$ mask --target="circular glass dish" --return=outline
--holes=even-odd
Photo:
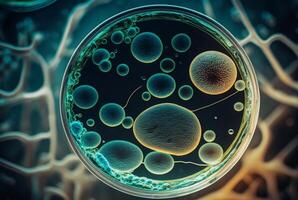
[[[257,122],[259,110],[259,92],[255,74],[252,65],[244,51],[233,36],[222,26],[208,17],[195,11],[181,7],[165,5],[152,5],[133,9],[120,13],[105,21],[92,30],[78,46],[71,58],[63,78],[60,99],[60,108],[62,120],[66,135],[74,151],[90,171],[104,183],[120,191],[136,196],[150,198],[167,198],[183,196],[204,189],[225,175],[236,163],[241,157],[251,141]],[[193,113],[212,107],[232,98],[239,98],[243,103],[236,102],[222,106],[206,113],[212,113],[207,117],[204,113],[199,116],[201,124],[198,145],[188,153],[178,153],[150,147],[138,138],[134,139],[135,133],[137,120],[143,111],[161,103],[168,103],[178,105],[195,99],[197,94],[201,98],[207,98],[211,103],[197,109],[187,110]],[[140,74],[134,75],[136,61],[139,67],[143,64],[153,63],[158,69],[164,54],[171,53],[173,59],[177,61],[174,71],[172,64],[167,72],[158,74],[168,78],[175,75],[175,71],[189,77],[188,69],[195,54],[201,53],[202,49],[196,52],[202,42],[207,40],[212,46],[205,45],[207,49],[219,51],[229,56],[235,64],[237,69],[237,80],[243,80],[244,82],[238,82],[224,94],[208,96],[201,91],[197,91],[194,85],[189,81],[187,86],[176,79],[177,85],[163,97],[156,95],[148,85],[149,80],[158,79],[148,72],[149,77]],[[154,48],[164,52],[150,54],[151,59],[144,60],[130,51],[124,50],[120,47],[110,51],[110,47],[114,45],[130,46],[136,42],[135,38],[142,33],[147,33],[151,31],[157,33],[157,37],[149,34],[148,38],[153,38]],[[199,164],[193,160],[183,160],[185,154],[192,154],[185,159],[197,159],[200,148],[214,140],[218,143],[222,142],[223,151],[219,162],[203,164]],[[127,166],[119,169],[114,158],[104,155],[108,146],[118,146],[123,144],[127,139],[129,143],[123,151],[134,155],[134,166]],[[164,167],[162,174],[166,174],[170,170],[169,175],[160,176],[149,174],[157,168],[148,167],[150,152],[159,152],[165,153],[171,158],[164,158],[168,163],[159,167]],[[187,26],[198,30],[197,34],[190,34],[191,44],[182,46],[177,50],[173,40],[177,33],[186,32]],[[105,77],[112,77],[111,73],[123,81],[125,77],[132,83],[137,80],[145,81],[142,86],[138,87],[131,93],[127,93],[127,101],[122,100],[124,90],[132,91],[126,83],[113,87],[117,84],[114,79]],[[225,135],[217,134],[215,138],[213,131],[208,130],[208,134],[204,134],[205,141],[203,141],[203,132],[212,127],[228,124],[229,121],[234,121],[240,124],[236,128],[226,127]],[[84,91],[89,91],[88,101],[82,103],[81,99],[75,96],[79,93],[77,88],[93,83],[94,80],[96,85]],[[134,133],[129,135],[104,135],[107,128],[114,129],[114,127],[120,127]],[[233,108],[233,104],[241,115],[233,115],[233,120],[223,120],[231,118],[224,115],[226,106]],[[121,70],[116,61],[128,57],[135,57],[138,61],[126,60]],[[112,108],[116,118],[105,118],[104,113]],[[123,120],[127,112],[135,113],[133,117],[126,120],[125,125]],[[95,125],[91,127],[84,123],[94,117]],[[180,65],[185,66],[184,61],[187,66],[185,73],[180,73]],[[136,98],[145,105],[140,111]],[[183,92],[183,87],[187,98],[177,97]],[[113,96],[114,89],[119,89],[117,98]],[[112,34],[119,30],[125,33],[123,37],[119,34]],[[116,140],[117,145],[107,145],[112,140]],[[114,103],[119,101],[127,103],[123,106]],[[98,64],[98,59],[105,60],[104,64]],[[158,42],[159,36],[163,44],[161,48]],[[194,88],[193,92],[187,92],[187,88]],[[186,29],[178,29],[182,23]],[[94,65],[98,67],[98,71],[93,71]],[[193,104],[182,105],[194,108]],[[168,96],[172,96],[170,100],[164,101]],[[101,134],[97,136],[92,131],[96,131]],[[168,164],[174,160],[174,167]],[[167,79],[168,83],[172,81],[171,77]],[[114,152],[122,153],[118,148]],[[146,82],[148,91],[139,88],[146,88]],[[131,31],[131,27],[135,29],[135,33]],[[188,94],[195,95],[192,99]],[[165,170],[166,166],[173,169]],[[95,76],[96,72],[102,75]],[[241,89],[242,83],[246,86]],[[132,170],[123,170],[128,167]],[[220,115],[215,115],[215,110]],[[182,176],[178,171],[183,171]],[[178,23],[176,26],[170,23]],[[132,147],[132,143],[138,148]],[[170,137],[169,143],[173,142]],[[194,166],[188,168],[189,164]],[[136,54],[141,53],[135,50]],[[161,68],[162,72],[167,71]],[[124,56],[120,56],[121,51]],[[113,101],[107,99],[111,97]],[[233,138],[225,141],[229,137]],[[91,143],[89,138],[93,138]]]

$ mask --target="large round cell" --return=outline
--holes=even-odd
[[[95,50],[94,50],[92,54],[92,60],[95,65],[99,65],[101,61],[108,59],[110,56],[109,50],[108,52],[105,48],[100,48]]]
[[[89,85],[82,85],[76,88],[75,89],[73,93],[73,98],[74,104],[80,108],[85,109],[89,109],[91,108],[97,103],[98,99],[98,94],[97,90],[93,87]]]
[[[197,55],[192,61],[189,69],[189,73],[191,80],[196,87],[196,88],[205,93],[212,95],[216,95],[224,93],[230,89],[233,85],[237,77],[237,70],[236,66],[234,62],[230,57],[225,54],[218,51],[206,51]]]
[[[161,40],[157,34],[150,32],[143,32],[136,36],[133,40],[131,44],[131,51],[133,56],[139,61],[145,63],[151,63],[157,60],[161,55],[163,51],[163,45]]]
[[[94,131],[89,131],[85,133],[84,133],[81,138],[81,142],[83,146],[83,147],[88,148],[96,148],[101,142],[101,137],[99,133]]]
[[[133,131],[136,138],[142,145],[150,149],[174,155],[179,156],[185,155],[190,153],[196,148],[200,141],[201,135],[201,126],[199,121],[195,114],[194,114],[189,110],[183,107],[176,104],[170,103],[161,103],[153,106],[145,110],[138,115],[133,126]]]
[[[154,174],[161,175],[165,174],[169,172],[173,169],[174,165],[174,160],[172,156],[168,154],[157,152],[152,152],[148,154],[147,154],[144,160],[144,165],[146,169],[150,172]]]
[[[191,39],[187,34],[183,33],[178,33],[180,34],[177,34],[172,38],[171,43],[172,46],[175,51],[182,53],[186,52],[190,48],[191,44]]]
[[[107,103],[101,107],[99,113],[99,117],[102,123],[106,125],[106,126],[115,127],[121,124],[125,116],[125,112],[123,108],[123,107],[118,104],[114,103]]]
[[[215,143],[207,143],[203,145],[202,145],[199,150],[199,158],[205,163],[209,165],[215,165],[221,162],[221,161],[223,157],[223,150],[221,146],[219,144]]]
[[[100,148],[99,152],[103,155],[104,155],[108,162],[110,167],[115,170],[122,172],[131,172],[140,166],[143,160],[143,154],[140,148],[134,144],[130,142],[122,140],[113,140],[107,143],[106,143]]]
[[[187,85],[184,85],[180,87],[178,91],[178,95],[181,99],[186,101],[191,99],[193,95],[193,90],[191,86]]]
[[[176,85],[175,81],[173,77],[167,74],[162,73],[158,73],[153,75],[147,80],[147,84],[146,85],[148,90],[154,97],[161,98],[165,98],[170,96],[174,91],[176,87]]]

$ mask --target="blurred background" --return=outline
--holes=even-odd
[[[217,200],[266,199],[274,200],[285,199],[298,199],[298,64],[298,0],[266,0],[262,1],[252,0],[190,0],[186,1],[176,0],[63,0],[49,1],[45,0],[37,1],[0,0],[0,168],[0,199],[101,199],[105,200],[126,199],[141,199],[117,191],[105,185],[88,172],[77,157],[71,150],[62,129],[58,102],[62,75],[72,53],[82,39],[96,26],[104,20],[120,12],[137,6],[155,4],[166,4],[184,6],[201,12],[215,19],[229,30],[239,41],[251,59],[257,75],[261,93],[261,106],[259,122],[252,143],[241,160],[227,175],[207,189],[178,199],[190,200],[195,199]]]

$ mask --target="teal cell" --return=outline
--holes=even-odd
[[[121,140],[114,140],[106,143],[100,148],[99,153],[100,153],[107,159],[108,163],[109,166],[114,170],[122,172],[131,172],[133,171],[140,166],[143,160],[143,154],[140,148],[134,144],[127,141]]]
[[[173,77],[167,74],[162,73],[158,73],[153,75],[147,80],[147,85],[146,85],[148,90],[154,97],[161,98],[166,98],[170,96],[174,92],[176,87],[176,83]]]
[[[75,105],[82,109],[89,109],[91,108],[97,103],[98,99],[98,94],[97,90],[93,87],[89,85],[81,85],[74,89],[73,96],[73,100]]]
[[[124,33],[121,31],[120,30],[113,32],[111,35],[111,40],[113,44],[121,44],[124,40]]]
[[[112,52],[110,54],[110,58],[113,59],[114,59],[116,55],[114,54],[116,53]]]
[[[94,51],[93,52],[92,57],[92,61],[95,65],[99,65],[101,61],[109,59],[110,55],[109,51],[104,48],[99,48],[101,49],[98,49]]]
[[[124,40],[125,44],[130,44],[131,42],[131,38],[127,36],[127,38],[126,36]]]
[[[142,99],[145,101],[149,101],[151,98],[151,94],[147,91],[146,91],[142,93]]]
[[[135,28],[137,33],[141,32],[140,31],[140,28],[136,26]]]
[[[112,69],[112,65],[110,61],[108,60],[103,60],[99,63],[98,67],[100,70],[101,71],[105,73],[110,71]]]
[[[92,127],[96,124],[95,123],[94,119],[91,118],[86,121],[87,126]]]
[[[104,39],[100,42],[105,45],[106,43],[107,45],[107,39]]]
[[[157,152],[152,152],[148,154],[147,155],[144,160],[144,165],[146,169],[150,172],[154,174],[161,175],[165,174],[169,172],[173,169],[174,165],[174,160],[172,156],[168,154]]]
[[[157,34],[150,32],[143,32],[136,36],[133,40],[131,46],[131,51],[133,56],[139,61],[145,63],[151,63],[157,60],[161,55],[163,51],[163,45],[161,40]]]
[[[96,148],[101,142],[101,137],[99,133],[94,131],[89,131],[85,133],[84,133],[81,138],[81,143],[84,148]]]
[[[183,33],[178,33],[180,34],[177,34],[172,38],[171,43],[172,46],[175,51],[182,53],[186,52],[190,48],[191,44],[191,39],[187,34]]]
[[[104,105],[103,105],[100,110],[99,113],[99,117],[102,123],[106,125],[111,127],[115,127],[121,124],[125,116],[125,112],[123,108],[123,107],[118,104],[114,103],[108,103]]]
[[[123,119],[122,124],[122,125],[125,129],[129,129],[132,128],[134,120],[133,119],[131,116],[127,116]]]
[[[169,73],[173,71],[174,71],[176,64],[174,60],[170,58],[166,58],[162,59],[160,63],[160,67],[161,71],[165,73]]]
[[[181,99],[186,101],[191,99],[193,95],[193,88],[191,86],[187,85],[185,85],[181,86],[178,90],[178,95]]]
[[[81,122],[79,121],[72,121],[70,124],[70,131],[76,138],[80,137],[81,133],[82,135],[83,130],[83,126]]]
[[[121,63],[123,64],[119,64],[116,69],[117,74],[120,76],[125,76],[129,74],[129,66],[127,64]]]
[[[135,37],[137,33],[137,31],[135,27],[130,27],[127,31],[127,35],[132,38],[133,37]]]

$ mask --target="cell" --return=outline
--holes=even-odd
[[[153,174],[160,175],[162,175],[168,173],[173,169],[174,165],[174,160],[172,156],[168,154],[157,152],[149,152],[151,153],[147,154],[144,160],[144,165],[147,170]]]
[[[161,71],[165,73],[169,73],[173,71],[174,71],[174,70],[176,66],[176,64],[174,60],[170,58],[163,58],[160,62],[160,67]]]
[[[108,60],[103,60],[99,63],[98,67],[100,70],[100,71],[105,73],[111,71],[112,67],[112,63]]]
[[[192,61],[190,65],[189,72],[190,79],[197,89],[206,94],[215,95],[222,94],[229,90],[233,85],[237,77],[237,69],[235,64],[231,58],[225,54],[218,51],[206,51],[197,55]]]
[[[234,85],[234,86],[237,91],[241,91],[245,90],[245,88],[246,86],[244,81],[242,80],[237,80]]]
[[[161,55],[163,51],[163,44],[159,36],[152,32],[145,32],[138,34],[133,40],[131,46],[131,51],[134,58],[143,63],[151,63],[157,60]]]
[[[130,142],[122,140],[113,140],[106,143],[100,148],[99,153],[101,153],[107,160],[111,168],[117,171],[124,172],[131,172],[138,168],[142,163],[143,159],[143,154],[140,148],[134,144]]]
[[[229,135],[233,135],[234,134],[234,130],[232,129],[228,129],[228,133]]]
[[[80,137],[81,133],[82,135],[83,130],[83,126],[81,122],[79,121],[72,121],[70,124],[70,130],[72,134],[76,137]]]
[[[186,108],[172,103],[162,103],[150,107],[142,112],[138,115],[133,126],[133,130],[135,138],[144,146],[150,149],[157,151],[174,155],[179,156],[185,155],[190,153],[196,148],[200,141],[201,135],[201,127],[200,122],[196,115]]]
[[[215,132],[212,130],[207,130],[203,133],[203,137],[206,142],[213,142],[215,140],[216,136]]]
[[[170,96],[174,92],[176,87],[176,83],[173,77],[167,74],[163,73],[157,73],[151,76],[150,76],[146,84],[148,92],[149,91],[152,96],[159,98],[166,98]]]
[[[119,76],[127,76],[129,73],[129,66],[126,64],[122,63],[120,64],[116,67],[116,71]]]
[[[235,111],[240,112],[244,109],[244,106],[242,102],[236,102],[233,107]]]
[[[111,41],[112,43],[117,45],[120,44],[124,41],[124,33],[120,30],[116,31],[111,34]]]
[[[73,92],[73,98],[74,104],[78,107],[82,109],[89,109],[93,107],[98,101],[99,96],[97,91],[93,86],[87,85],[81,85],[77,87],[76,87]]]
[[[87,126],[92,127],[96,124],[95,123],[94,119],[91,118],[86,121]]]
[[[3,7],[13,11],[20,12],[29,12],[43,8],[55,2],[57,0],[7,0],[5,1],[0,1],[0,6],[4,6]]]
[[[187,101],[191,99],[193,95],[193,90],[191,86],[189,85],[185,85],[181,86],[178,90],[178,95],[180,98],[181,99]]]
[[[132,128],[134,120],[133,119],[131,116],[127,116],[123,119],[122,124],[122,125],[125,129],[129,129]]]
[[[109,59],[110,55],[109,51],[107,49],[103,48],[99,48],[99,49],[94,50],[92,54],[92,60],[95,65],[99,65],[101,61]]]
[[[127,31],[127,35],[132,38],[133,37],[135,37],[137,33],[137,31],[135,27],[130,27]]]
[[[88,131],[83,134],[81,138],[81,142],[84,148],[91,148],[89,149],[96,148],[101,142],[101,136],[98,132],[94,131]]]
[[[124,38],[125,45],[126,44],[130,44],[131,42],[131,38],[127,36]]]
[[[198,154],[200,159],[205,163],[209,165],[216,165],[221,162],[221,161],[223,157],[223,150],[221,146],[219,144],[215,143],[207,143],[203,145],[199,148],[199,150]]]
[[[101,122],[107,126],[111,127],[115,127],[121,124],[125,116],[125,112],[123,108],[123,107],[118,104],[114,103],[107,103],[100,108],[99,115]]]
[[[142,93],[142,99],[145,101],[149,101],[151,98],[151,94],[147,91],[146,91]]]
[[[172,48],[176,51],[180,53],[184,53],[184,52],[188,51],[191,46],[191,39],[187,34],[183,33],[179,33],[174,36],[173,37],[171,41]]]

